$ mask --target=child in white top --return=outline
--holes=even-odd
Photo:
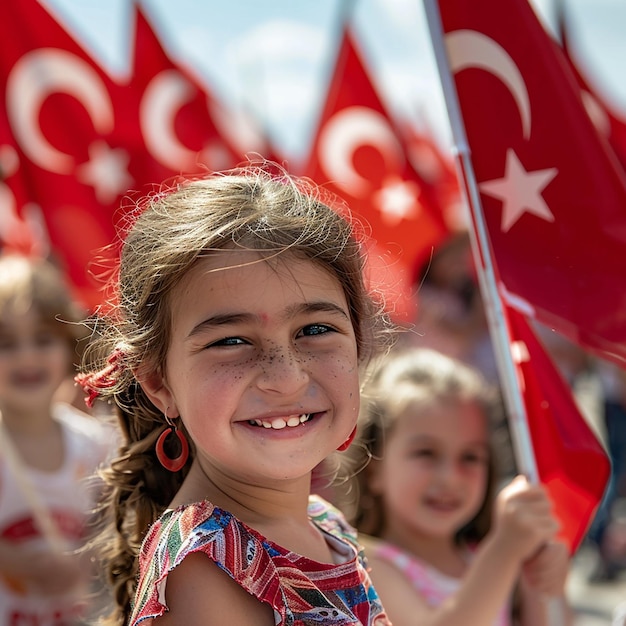
[[[48,261],[17,256],[0,256],[0,447],[0,625],[33,624],[74,624],[87,610],[90,579],[90,560],[76,551],[85,544],[88,532],[87,523],[95,505],[96,491],[91,478],[108,453],[112,435],[92,419],[70,406],[52,401],[60,384],[69,376],[78,357],[76,338],[86,330],[77,324],[84,314],[72,299],[61,272]]]

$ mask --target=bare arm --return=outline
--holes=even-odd
[[[156,626],[212,626],[222,626],[226,623],[230,626],[274,626],[273,611],[269,605],[264,604],[248,593],[235,582],[212,561],[202,553],[189,554],[180,565],[168,576],[166,588],[166,602],[170,610],[156,620]]]
[[[456,626],[461,623],[467,626],[481,626],[492,623],[509,598],[521,571],[522,563],[555,533],[557,525],[552,516],[549,502],[541,487],[528,485],[524,480],[518,479],[503,491],[499,497],[494,528],[490,534],[481,544],[468,570],[458,591],[438,607],[429,606],[424,599],[397,568],[372,556],[368,557],[373,583],[394,626]]]

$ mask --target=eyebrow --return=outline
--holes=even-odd
[[[207,318],[194,326],[188,334],[186,338],[191,338],[205,331],[227,325],[260,322],[260,316],[252,313],[224,313],[214,315]],[[349,316],[341,306],[329,301],[314,301],[297,304],[287,307],[283,316],[285,320],[291,319],[299,315],[321,312],[329,313],[335,315],[339,315],[348,321],[351,321]]]

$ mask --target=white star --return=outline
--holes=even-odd
[[[131,186],[134,181],[127,170],[130,158],[125,150],[108,146],[106,142],[99,140],[89,145],[89,160],[77,168],[77,177],[83,183],[93,186],[97,200],[104,204],[110,203]]]
[[[554,215],[541,195],[542,191],[558,173],[557,167],[531,172],[526,171],[513,150],[509,148],[507,152],[504,177],[500,179],[479,183],[480,191],[503,201],[503,208],[501,222],[501,230],[506,233],[525,212],[531,213],[538,217],[550,222],[555,221]]]
[[[407,181],[395,176],[385,178],[380,189],[373,194],[372,199],[373,204],[377,207],[381,214],[383,221],[390,226],[395,226],[404,219],[409,219],[414,218],[418,215],[420,206],[418,198],[420,193],[419,185],[413,181]]]

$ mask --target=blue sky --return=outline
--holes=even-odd
[[[288,158],[297,160],[305,153],[325,96],[326,85],[337,48],[339,29],[347,2],[340,0],[142,0],[142,5],[172,57],[194,67],[215,95],[232,106],[251,106],[268,126],[274,140]],[[352,0],[352,18],[356,34],[381,95],[392,112],[433,128],[445,147],[450,141],[445,110],[424,17],[421,0]],[[626,36],[626,2],[622,0],[562,0],[570,17],[573,46],[579,62],[591,80],[626,118]],[[41,0],[111,73],[124,75],[128,71],[130,35],[130,0]],[[555,0],[533,0],[533,4],[549,26],[553,21]]]

